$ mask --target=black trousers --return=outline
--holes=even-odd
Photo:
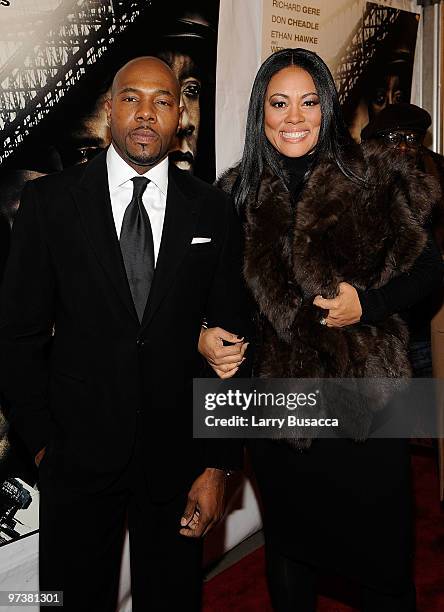
[[[282,555],[276,548],[269,544],[266,547],[266,564],[268,585],[274,612],[316,612],[318,572],[315,568]],[[403,592],[394,594],[384,593],[363,585],[361,587],[362,612],[416,612],[416,597],[415,588],[413,583],[407,584]]]
[[[201,609],[201,579],[202,541],[184,537],[179,534],[181,516],[185,507],[187,490],[168,503],[156,504],[150,500],[145,474],[140,469],[136,449],[133,457],[126,469],[107,489],[92,493],[73,488],[54,477],[50,458],[43,460],[40,469],[40,534],[39,556],[40,590],[53,590],[64,591],[64,612],[115,612],[117,601],[122,549],[126,525],[129,531],[130,544],[131,586],[134,612],[145,611],[160,612],[181,609],[193,612]]]

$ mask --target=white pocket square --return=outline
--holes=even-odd
[[[200,244],[207,243],[211,242],[211,238],[203,237],[194,237],[192,240],[191,244]]]

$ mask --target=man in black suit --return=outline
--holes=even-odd
[[[157,58],[138,58],[125,65],[115,77],[108,113],[113,140],[109,149],[88,163],[27,184],[14,226],[11,252],[2,290],[0,312],[0,335],[3,366],[2,386],[9,404],[13,424],[40,466],[40,590],[64,590],[65,611],[115,610],[121,551],[126,519],[130,535],[133,610],[199,610],[202,536],[223,514],[226,471],[240,465],[240,448],[235,442],[192,440],[192,379],[200,365],[197,345],[203,318],[240,334],[244,333],[240,226],[230,203],[221,192],[167,163],[180,118],[179,85],[169,67]],[[238,343],[240,362],[245,347]]]

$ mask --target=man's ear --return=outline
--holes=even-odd
[[[182,131],[183,127],[182,123],[184,108],[184,106],[180,106],[179,109],[179,119],[178,126],[176,134],[178,134]]]

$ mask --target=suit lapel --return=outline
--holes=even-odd
[[[138,319],[128,283],[114,221],[109,193],[105,151],[93,159],[88,165],[78,187],[75,191],[74,196],[82,221],[84,229],[96,256],[118,295],[128,310],[130,314],[138,324]]]
[[[166,208],[160,248],[152,286],[142,321],[142,328],[146,328],[150,323],[154,314],[160,305],[174,279],[175,274],[180,263],[190,247],[202,201],[190,188],[189,176],[183,171],[178,170],[170,163],[168,183],[168,190]]]

